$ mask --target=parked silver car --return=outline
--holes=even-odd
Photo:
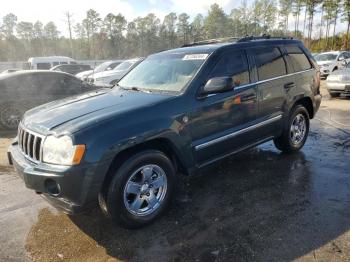
[[[350,62],[345,69],[336,71],[331,73],[328,77],[326,81],[326,86],[329,93],[331,97],[335,97],[339,96],[343,93],[345,93],[350,94]]]

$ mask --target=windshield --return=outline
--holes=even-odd
[[[123,70],[127,70],[137,61],[135,60],[131,61],[130,59],[129,61],[125,61],[120,64],[113,69],[114,71],[118,70],[125,71]]]
[[[97,66],[94,70],[95,73],[106,71],[104,70],[112,63],[110,62],[105,62]]]
[[[137,66],[118,83],[122,88],[136,88],[140,90],[148,90],[172,92],[180,92],[193,77],[207,58],[208,54],[170,54],[165,55],[155,55],[148,58]]]
[[[329,61],[336,60],[337,56],[337,54],[320,54],[316,56],[315,59],[317,61]]]

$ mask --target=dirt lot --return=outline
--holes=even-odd
[[[97,209],[88,214],[72,217],[57,212],[31,191],[26,189],[21,181],[6,164],[3,157],[9,139],[0,139],[0,243],[0,261],[193,261],[288,261],[292,260],[305,261],[350,261],[350,98],[331,99],[325,94],[321,109],[311,125],[311,132],[307,143],[302,152],[292,155],[283,155],[274,148],[271,142],[225,160],[203,171],[201,176],[185,181],[182,196],[173,205],[169,213],[151,225],[143,229],[131,231],[113,227],[108,219],[104,218]]]

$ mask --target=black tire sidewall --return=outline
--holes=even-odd
[[[108,212],[113,221],[118,224],[128,228],[136,228],[150,223],[164,212],[170,204],[175,183],[175,171],[171,161],[162,152],[155,150],[147,150],[136,154],[130,158],[122,165],[117,169],[109,186],[106,203]],[[123,198],[124,190],[126,183],[133,171],[147,164],[155,164],[160,166],[165,172],[167,180],[167,192],[160,207],[154,212],[145,216],[136,216],[129,212],[125,206]]]

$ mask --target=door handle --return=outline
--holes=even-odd
[[[252,100],[255,100],[257,96],[255,95],[257,94],[249,94],[241,96],[241,101],[244,102]]]
[[[295,88],[296,86],[297,85],[293,82],[289,82],[291,83],[288,83],[284,85],[284,89],[288,90],[292,88]]]

